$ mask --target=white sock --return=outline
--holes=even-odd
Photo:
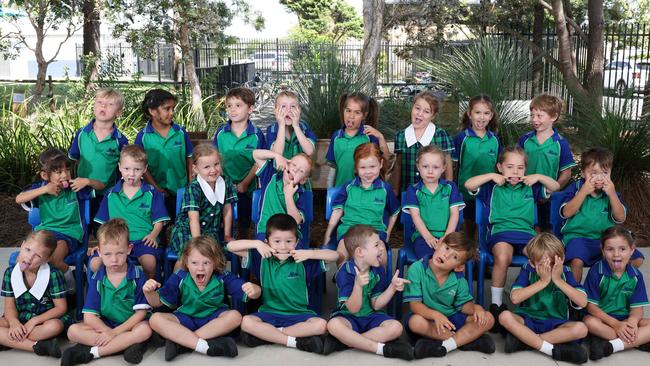
[[[545,341],[544,340],[539,350],[540,352],[544,353],[549,356],[552,356],[553,345]]]
[[[503,288],[491,287],[491,301],[498,306],[501,306],[503,302],[502,303]]]
[[[95,358],[100,358],[99,351],[97,346],[93,346],[92,348],[91,346],[90,352],[93,356]]]
[[[619,338],[618,338],[608,341],[612,344],[614,353],[624,350],[624,342]]]
[[[287,342],[286,346],[292,348],[296,348],[296,338],[291,336],[287,336]]]
[[[456,349],[457,348],[457,344],[453,337],[450,337],[442,342],[442,347],[443,347],[448,351],[446,352],[450,352]]]
[[[285,327],[278,327],[277,329],[281,332],[283,332],[284,328]]]
[[[203,354],[207,354],[207,352],[209,348],[209,346],[206,340],[199,338],[199,339],[197,342],[195,349],[195,351],[200,353]]]
[[[377,345],[377,349],[376,354],[379,355],[383,356],[384,354],[384,348],[385,344],[383,343],[378,342]]]

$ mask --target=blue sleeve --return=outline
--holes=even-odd
[[[298,194],[298,196],[295,202],[296,206],[302,217],[304,222],[307,216],[307,209],[306,211],[307,206],[306,197],[307,195],[303,192],[302,194]]]
[[[630,307],[636,307],[645,306],[649,305],[648,300],[646,289],[643,277],[640,271],[636,279],[638,280],[635,288],[629,300]]]
[[[279,126],[279,125],[276,121],[275,123],[269,126],[266,131],[266,144],[265,148],[270,150],[272,147],[277,137],[277,133]]]
[[[42,186],[47,184],[47,182],[41,181],[42,182],[35,183],[30,185],[22,191],[25,192],[30,191],[42,187]],[[39,206],[39,197],[35,198],[29,202],[31,208],[38,208]]]
[[[520,137],[518,141],[518,146],[524,149],[524,147],[525,143],[528,138],[528,134],[527,133],[521,136]]]
[[[531,187],[535,201],[539,201],[546,200],[550,198],[550,195],[542,184],[538,182],[539,183],[536,183]]]
[[[317,136],[309,126],[309,125],[305,123],[301,123],[300,125],[302,129],[305,136],[316,146],[317,140]]]
[[[77,192],[77,198],[79,201],[90,200],[90,199],[95,197],[95,192],[93,188],[89,186],[86,186],[85,188]]]
[[[379,140],[374,136],[370,135],[369,138],[369,142],[373,143],[374,144],[378,146],[376,147],[380,147]]]
[[[180,300],[180,294],[179,287],[181,280],[180,274],[185,273],[185,275],[190,275],[182,271],[178,271],[173,273],[163,286],[159,290],[159,294],[161,302],[170,308],[175,309],[181,305]]]
[[[118,145],[118,151],[120,151],[124,148],[123,147],[128,145],[128,140],[126,136],[118,130],[118,141],[117,139]]]
[[[73,160],[79,160],[80,156],[79,141],[78,142],[80,131],[81,133],[82,129],[78,129],[75,133],[70,147],[68,151],[68,157]]]
[[[600,263],[596,263],[595,265],[590,268],[584,282],[584,286],[586,291],[588,302],[598,306],[600,301],[601,296],[600,291],[599,285],[600,281],[599,270]]]
[[[450,195],[449,202],[450,207],[453,207],[460,206],[460,209],[464,208],[465,206],[462,195],[454,182],[449,182],[449,183],[451,187],[451,191]]]
[[[304,262],[303,261],[305,270],[307,284],[311,283],[322,273],[326,273],[327,269],[327,266],[324,260],[308,260]],[[309,250],[311,249],[306,249]]]
[[[191,157],[193,152],[193,145],[188,134],[185,130],[186,129],[182,129],[184,134],[186,154],[186,157]]]
[[[398,200],[390,184],[385,182],[384,183],[384,188],[386,192],[387,197],[386,198],[386,205],[385,212],[390,216],[396,216],[399,212],[401,208],[400,202]]]
[[[266,160],[263,167],[256,173],[259,179],[259,184],[261,188],[265,188],[269,183],[273,177],[277,173],[273,160]]]
[[[83,308],[81,313],[90,313],[101,317],[101,299],[97,289],[97,279],[95,278],[96,274],[94,274],[89,280],[87,286],[87,291]]]
[[[108,206],[108,201],[109,197],[112,192],[108,191],[110,192],[104,196],[101,202],[98,210],[96,214],[95,213],[94,221],[100,224],[103,224],[107,222],[110,218]]]
[[[136,283],[134,306],[133,310],[147,310],[151,308],[147,301],[143,291],[143,287],[147,279],[143,272],[140,270],[140,276],[137,278]]]
[[[222,125],[222,127],[218,128],[217,132],[215,134],[213,139],[213,143],[217,150],[220,150],[218,142],[218,136],[219,134],[222,130],[225,125]]]
[[[419,202],[417,198],[417,190],[414,185],[410,185],[407,189],[405,194],[404,205],[403,209],[406,210],[411,208],[415,208],[419,209]]]
[[[136,145],[138,145],[144,148],[143,141],[144,129],[141,129],[136,136],[134,143]]]
[[[347,183],[339,188],[337,193],[336,195],[332,201],[332,209],[341,208],[344,206],[348,196],[347,187],[352,183]]]
[[[352,292],[356,275],[347,272],[342,266],[336,273],[336,283],[338,290],[338,302],[344,302],[348,299]],[[344,263],[344,266],[351,265],[350,263]]]
[[[519,274],[512,286],[512,289],[518,288],[522,288],[526,287],[530,285],[530,271],[528,267],[528,265],[524,265],[521,269]]]
[[[453,142],[454,149],[451,155],[452,159],[452,160],[456,162],[460,160],[460,155],[462,144],[465,138],[466,134],[465,135],[465,130],[463,130],[460,132],[454,137]]]
[[[256,149],[264,149],[266,146],[266,141],[263,133],[260,129],[258,127],[256,132],[258,140]]]
[[[484,204],[489,205],[493,190],[496,184],[492,181],[490,181],[480,186],[479,191],[476,195],[476,198],[481,200]]]
[[[153,189],[152,191],[153,195],[152,204],[151,215],[152,215],[151,219],[153,224],[163,221],[169,221],[170,217],[166,209],[164,195],[160,191]]]
[[[336,164],[334,152],[334,147],[338,131],[335,131],[332,135],[330,139],[330,141],[326,155],[326,161],[330,163],[335,165]]]
[[[559,172],[571,168],[576,165],[569,143],[566,139],[560,139],[560,153]]]
[[[371,297],[373,297],[382,293],[387,289],[390,284],[391,280],[386,272],[384,267],[378,267],[376,270],[376,274],[379,275],[380,280],[379,281],[373,288],[371,291]]]
[[[237,299],[241,301],[247,301],[247,298],[245,294],[242,289],[242,285],[246,282],[231,272],[227,272],[223,274],[222,279],[223,280],[226,292],[233,298],[231,299]]]
[[[559,210],[559,216],[564,219],[566,219],[566,218],[563,214],[563,208],[568,202],[574,198],[578,190],[577,185],[577,183],[571,183],[566,187],[564,191],[562,191],[562,202],[560,203]]]
[[[580,291],[585,292],[585,288],[579,283],[576,281],[573,274],[568,266],[564,266],[564,271],[565,281],[571,286]]]
[[[255,277],[260,278],[261,266],[262,257],[257,250],[253,249],[248,250],[247,260],[243,262],[242,267],[248,269],[252,272]]]

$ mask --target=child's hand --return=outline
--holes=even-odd
[[[61,187],[57,186],[59,185],[53,182],[48,182],[48,183],[46,186],[46,192],[51,195],[56,196],[61,192]]]
[[[606,176],[604,178],[603,190],[607,195],[607,196],[611,197],[616,195],[616,189],[614,183],[612,182],[610,177]]]
[[[522,181],[522,182],[528,186],[531,186],[538,182],[539,182],[539,175],[537,174],[532,174],[530,175],[525,176],[521,179]]]
[[[436,238],[432,235],[430,234],[426,237],[424,238],[426,243],[430,248],[435,249],[436,249],[439,241],[440,240]]]
[[[434,321],[437,334],[441,335],[445,333],[445,329],[453,333],[456,329],[455,325],[445,316],[441,313],[437,311],[436,311],[433,316]]]
[[[11,324],[10,323],[9,332],[9,339],[15,342],[22,342],[25,338],[27,336],[27,332],[24,326],[19,321],[15,321],[15,323]]]
[[[146,293],[152,293],[156,291],[157,289],[161,287],[160,283],[153,279],[148,279],[143,286],[143,292]]]
[[[308,260],[312,258],[313,251],[309,249],[305,250],[295,250],[295,249],[290,251],[290,255],[293,257],[295,262],[298,263]]]
[[[546,284],[549,284],[551,280],[551,271],[550,260],[547,258],[543,260],[537,266],[536,270],[539,276],[541,281]]]
[[[396,270],[391,282],[391,285],[395,291],[403,292],[405,284],[410,284],[411,282],[410,280],[404,279],[399,277],[399,270]]]
[[[246,295],[249,299],[255,299],[259,298],[261,294],[261,290],[260,286],[257,285],[250,282],[247,282],[242,285],[241,289]]]
[[[286,184],[283,186],[283,190],[285,197],[293,197],[295,193],[296,193],[298,189],[298,185],[293,183],[290,183]]]
[[[87,250],[87,255],[88,257],[92,257],[95,253],[99,251],[98,245],[94,247],[89,247]]]
[[[365,272],[360,272],[358,268],[355,266],[356,277],[355,278],[355,285],[360,286],[358,287],[363,287],[369,283],[369,270]]]
[[[274,158],[275,164],[276,169],[280,171],[285,171],[288,167],[288,160],[282,156],[279,156],[279,155]]]
[[[265,243],[260,241],[256,247],[256,248],[258,252],[262,257],[263,258],[269,258],[273,256],[276,252],[276,250],[272,248],[268,245]]]
[[[78,192],[90,184],[90,180],[87,178],[78,178],[71,180],[71,187],[74,192]]]
[[[488,319],[488,315],[489,313],[484,310],[481,305],[475,304],[474,307],[474,315],[473,313],[474,322],[478,324],[483,327],[483,326],[487,325]]]
[[[274,112],[275,118],[278,123],[279,127],[283,127],[287,124],[285,122],[286,110],[286,106],[282,105],[283,106],[275,107]]]
[[[291,117],[291,124],[294,129],[294,132],[296,129],[300,129],[300,115],[297,108],[293,108],[295,109],[291,109],[289,113]]]
[[[504,185],[506,183],[506,179],[505,176],[501,175],[502,174],[493,173],[492,177],[492,181],[496,184],[500,186]]]
[[[236,185],[237,191],[239,193],[243,193],[247,192],[249,183],[244,183],[244,180]]]
[[[625,343],[632,344],[636,339],[635,330],[632,326],[632,324],[626,321],[618,321],[613,327],[618,337],[622,339]]]
[[[377,138],[381,142],[384,138],[383,134],[380,131],[373,127],[368,125],[364,125],[364,133],[369,136],[373,136]]]
[[[158,244],[156,240],[157,239],[155,235],[152,233],[149,234],[142,238],[142,240],[144,244],[150,247],[154,248],[158,248]]]
[[[562,281],[562,276],[564,267],[563,266],[564,258],[562,257],[555,256],[554,261],[554,263],[552,267],[551,276],[554,283],[557,283],[558,281]]]
[[[113,329],[104,332],[100,332],[96,337],[94,345],[98,347],[104,346],[108,344],[116,335],[113,330]]]
[[[23,327],[25,330],[25,337],[27,337],[33,330],[38,324],[34,317],[32,318],[26,322],[23,326]]]

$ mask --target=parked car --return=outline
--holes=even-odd
[[[611,62],[605,66],[603,75],[604,87],[605,90],[613,90],[617,96],[624,96],[628,89],[633,87],[636,92],[642,91],[645,87],[647,78],[650,71],[650,60],[641,61],[623,60],[618,60]]]
[[[255,69],[258,71],[275,71],[286,72],[291,71],[291,61],[289,57],[288,52],[282,51],[259,51],[252,54],[250,58],[255,64]]]

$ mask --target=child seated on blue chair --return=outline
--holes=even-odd
[[[464,265],[466,261],[477,256],[478,250],[475,242],[469,239],[462,233],[453,233],[446,235],[439,240],[437,250],[410,266],[407,278],[410,282],[404,292],[404,302],[409,304],[412,313],[406,322],[413,333],[424,337],[417,341],[414,348],[414,358],[419,359],[430,357],[442,357],[457,348],[466,351],[477,351],[489,354],[495,351],[494,341],[486,332],[494,326],[495,319],[479,305],[473,303],[468,283],[463,274],[455,271]]]
[[[600,247],[600,236],[603,231],[614,225],[623,223],[626,218],[626,209],[618,195],[614,184],[611,179],[614,155],[605,148],[592,148],[582,153],[580,163],[581,179],[567,187],[564,191],[564,201],[560,208],[560,216],[566,221],[561,230],[566,248],[566,260],[578,282],[581,281],[584,266],[590,266],[602,259],[602,253]],[[636,249],[631,258],[631,263],[638,268],[643,264],[644,256]]]
[[[420,148],[415,159],[420,178],[419,182],[408,187],[406,194],[405,204],[402,210],[408,210],[410,214],[416,229],[413,233],[411,238],[416,256],[420,259],[430,255],[435,249],[440,238],[446,234],[456,231],[459,219],[459,212],[465,205],[462,197],[454,182],[448,181],[442,178],[446,168],[446,154],[435,145],[431,145]]]
[[[502,301],[503,292],[508,268],[512,261],[513,254],[526,255],[524,248],[536,233],[534,229],[536,202],[542,199],[548,199],[551,192],[559,189],[559,185],[555,180],[540,174],[525,175],[527,160],[526,154],[521,147],[508,147],[500,154],[497,165],[498,173],[491,173],[475,176],[466,181],[465,186],[471,194],[475,195],[483,202],[489,203],[489,229],[486,248],[494,257],[494,266],[492,272],[492,279],[490,311],[496,320],[499,314],[507,308]]]

